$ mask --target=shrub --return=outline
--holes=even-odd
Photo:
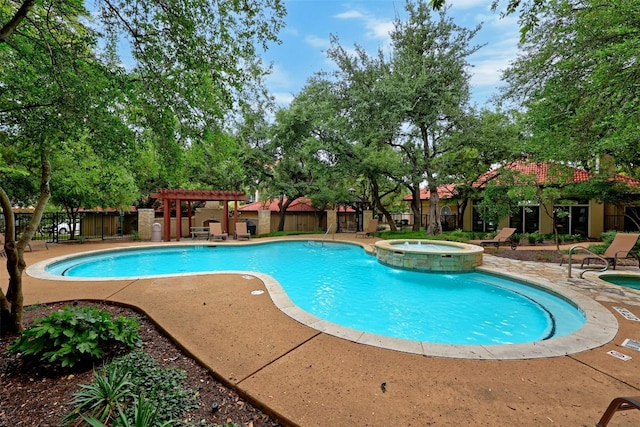
[[[524,234],[517,233],[513,233],[511,237],[511,241],[517,244],[519,244],[522,239],[523,235]]]
[[[9,348],[12,353],[22,352],[25,356],[32,356],[44,363],[57,364],[64,368],[70,368],[78,364],[101,358],[105,355],[105,351],[116,351],[120,346],[129,349],[139,345],[141,341],[137,331],[139,325],[135,319],[122,316],[113,321],[111,314],[95,307],[67,307],[52,313],[47,317],[36,320]]]

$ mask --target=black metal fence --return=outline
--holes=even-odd
[[[43,241],[49,243],[56,243],[76,240],[80,241],[102,239],[100,240],[122,239],[137,231],[137,215],[123,214],[116,212],[95,212],[78,214],[74,224],[65,213],[57,212],[48,212],[44,214],[31,241]],[[19,239],[25,231],[31,220],[33,213],[15,213],[15,240]],[[4,218],[0,215],[0,230],[4,235],[5,229]]]

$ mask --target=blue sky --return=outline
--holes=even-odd
[[[389,33],[393,28],[393,22],[396,17],[405,18],[404,0],[369,0],[365,1],[331,0],[285,0],[287,11],[286,24],[280,35],[281,45],[273,45],[261,57],[273,66],[273,72],[267,79],[267,86],[280,105],[287,105],[315,72],[336,69],[325,53],[330,44],[330,35],[337,35],[344,49],[350,49],[356,44],[362,46],[371,54],[375,54],[379,48],[385,49],[389,43]],[[457,24],[470,29],[483,22],[483,26],[472,44],[487,44],[468,59],[472,65],[471,72],[472,103],[481,106],[486,104],[491,96],[497,93],[497,88],[500,84],[500,70],[505,69],[516,56],[519,33],[516,17],[500,18],[499,13],[490,11],[491,0],[447,0],[451,7],[448,12]]]

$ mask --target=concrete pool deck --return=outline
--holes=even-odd
[[[115,302],[136,307],[151,318],[186,351],[252,402],[290,425],[310,426],[465,425],[571,426],[594,425],[614,397],[640,394],[640,352],[619,346],[625,338],[640,340],[640,322],[627,319],[612,307],[622,307],[640,317],[640,292],[593,279],[594,273],[585,274],[586,279],[566,279],[566,267],[545,263],[521,262],[493,256],[489,250],[483,265],[526,278],[546,281],[559,289],[570,288],[603,306],[618,321],[619,331],[613,340],[597,348],[565,356],[522,360],[486,360],[458,359],[412,354],[365,345],[320,332],[294,320],[276,307],[267,293],[252,295],[253,290],[266,290],[266,284],[254,275],[216,274],[122,281],[60,282],[24,277],[25,304],[84,299]],[[62,255],[100,249],[149,243],[119,242],[89,243],[82,245],[52,245],[48,251],[38,245],[24,255],[28,264]],[[627,411],[614,415],[611,426],[640,425],[640,411]],[[355,239],[353,234],[340,234],[335,238],[370,245],[376,239]],[[633,357],[627,362],[606,354],[613,349]],[[7,272],[3,269],[0,280],[7,280]],[[618,269],[638,272],[638,267]]]

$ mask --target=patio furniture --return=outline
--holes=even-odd
[[[613,416],[616,412],[621,411],[636,409],[640,410],[640,396],[635,396],[631,397],[618,397],[612,400],[605,412],[599,421],[596,423],[596,427],[606,427]]]
[[[581,268],[584,268],[585,262],[588,266],[592,260],[600,260],[604,258],[613,267],[614,271],[618,265],[618,261],[622,259],[638,259],[638,254],[632,250],[637,242],[640,234],[636,233],[618,233],[604,253],[600,256],[586,255],[577,255],[571,254],[571,259],[581,261]],[[563,265],[564,261],[569,259],[569,254],[565,254],[562,258],[560,265]]]
[[[220,240],[218,241],[226,240],[228,237],[228,233],[222,231],[221,223],[211,222],[213,223],[209,223],[209,239],[212,240]]]
[[[235,236],[236,240],[249,240],[251,237],[250,233],[247,230],[247,226],[246,222],[239,222],[235,224]]]
[[[357,238],[358,236],[367,237],[371,237],[372,233],[377,231],[378,224],[378,220],[377,219],[373,219],[369,221],[367,229],[359,232],[356,232],[355,237]]]
[[[190,232],[192,240],[193,239],[200,238],[204,238],[208,239],[209,237],[209,227],[200,227],[192,226],[194,227],[190,227]]]
[[[511,249],[515,250],[517,246],[517,242],[513,241],[511,238],[517,229],[514,228],[502,228],[498,233],[493,239],[481,240],[473,240],[468,243],[479,245],[484,247],[488,245],[494,245],[497,249],[501,245],[507,244],[510,245]]]

